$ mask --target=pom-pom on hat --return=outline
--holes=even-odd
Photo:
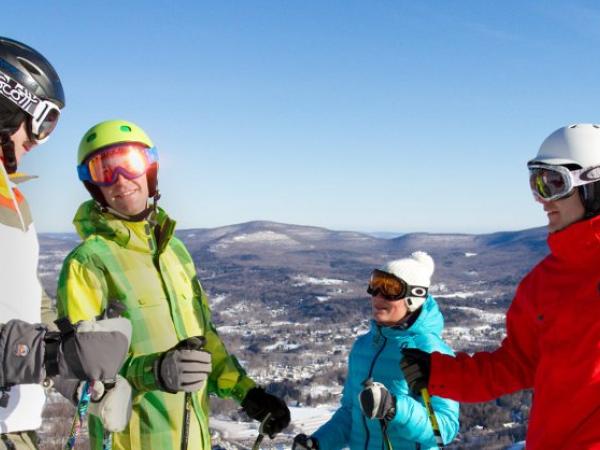
[[[409,257],[395,260],[388,262],[381,270],[394,275],[399,278],[405,281],[408,285],[429,288],[431,283],[431,278],[434,272],[434,262],[431,256],[425,252],[421,251],[415,251]],[[415,297],[407,296],[406,301],[408,309],[412,312],[422,306],[426,298],[424,297]]]

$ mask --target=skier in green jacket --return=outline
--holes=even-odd
[[[65,260],[59,279],[58,296],[59,315],[78,321],[102,315],[104,311],[116,305],[132,323],[133,331],[129,356],[120,372],[133,386],[133,413],[126,431],[113,434],[113,449],[154,449],[169,450],[179,448],[210,449],[208,393],[235,399],[253,419],[265,422],[264,431],[273,437],[290,423],[289,410],[282,400],[267,393],[248,377],[236,358],[228,353],[213,324],[207,299],[198,279],[193,261],[183,243],[174,236],[175,222],[156,204],[159,197],[157,185],[158,153],[152,142],[143,130],[133,123],[121,120],[112,120],[97,124],[84,135],[78,151],[78,174],[94,199],[81,204],[73,222],[83,241]],[[99,420],[93,415],[89,421],[91,448],[101,448],[103,429]]]

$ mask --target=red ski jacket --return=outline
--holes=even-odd
[[[551,254],[544,258],[521,282],[506,317],[507,334],[500,347],[492,352],[479,352],[471,356],[460,352],[455,358],[438,353],[433,353],[429,386],[431,394],[466,402],[482,402],[522,389],[533,388],[534,392],[526,442],[526,450],[570,449],[579,450],[600,449],[600,216],[573,224],[563,230],[549,235],[548,242]]]

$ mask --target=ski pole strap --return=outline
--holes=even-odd
[[[429,392],[427,388],[423,388],[421,391],[421,395],[429,417],[433,430],[436,441],[439,448],[443,448],[443,444],[444,445],[437,419],[431,403],[431,398]]]
[[[267,414],[261,423],[259,427],[258,434],[258,436],[252,448],[252,450],[258,450],[260,449],[260,445],[262,442],[264,438],[265,433],[264,432],[264,427],[267,422],[271,417],[271,413],[267,413]]]
[[[70,450],[74,449],[76,442],[87,413],[91,396],[91,382],[85,382],[84,387],[83,385],[81,396],[79,400],[67,443],[65,445],[65,450]]]

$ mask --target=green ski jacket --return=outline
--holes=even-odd
[[[127,430],[113,435],[113,449],[146,449],[174,450],[180,448],[184,411],[184,393],[172,394],[159,390],[152,367],[161,353],[169,349],[185,338],[202,335],[206,338],[205,349],[212,354],[212,372],[204,389],[193,394],[188,449],[211,449],[208,425],[209,406],[207,395],[213,393],[222,398],[233,398],[239,403],[255,384],[246,374],[235,357],[228,353],[213,324],[207,299],[198,279],[192,258],[181,241],[173,235],[175,224],[160,208],[153,220],[158,225],[152,226],[149,221],[127,222],[101,210],[93,200],[81,204],[74,220],[75,227],[84,241],[70,253],[64,262],[59,280],[58,293],[58,316],[68,316],[73,322],[99,316],[104,313],[108,303],[116,300],[125,307],[124,316],[131,320],[133,331],[130,353],[121,371],[133,388],[133,414]],[[100,420],[91,415],[89,422],[91,448],[101,450],[103,431]]]

